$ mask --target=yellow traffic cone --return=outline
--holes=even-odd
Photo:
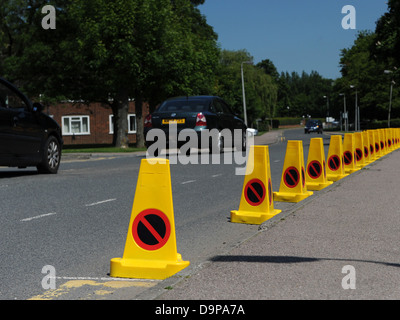
[[[381,148],[381,147],[383,144],[381,140],[381,133],[377,128],[375,131],[374,129],[375,145],[375,159],[378,159],[383,156],[383,154]]]
[[[376,160],[375,143],[375,135],[373,130],[367,130],[369,142],[369,158],[370,162],[374,162]]]
[[[394,131],[394,137],[395,145],[395,149],[398,149],[400,146],[400,130],[399,128],[395,128],[393,129]]]
[[[380,133],[380,142],[381,156],[383,156],[387,154],[387,148],[386,133],[384,129],[378,129],[378,130]]]
[[[287,142],[287,146],[283,170],[279,192],[274,192],[274,200],[285,202],[298,202],[312,195],[313,191],[308,191],[305,181],[304,158],[302,141],[295,141],[291,140]]]
[[[135,195],[124,252],[122,258],[113,258],[110,262],[110,277],[153,279],[165,279],[187,267],[191,263],[188,261],[183,261],[181,255],[177,252],[170,172],[169,160],[165,159],[143,159],[141,163]]]
[[[354,134],[355,152],[356,162],[356,166],[359,168],[363,168],[366,164],[364,150],[364,138],[362,132],[355,132]]]
[[[332,181],[327,181],[326,170],[325,155],[323,143],[323,138],[310,138],[310,144],[307,162],[306,177],[306,185],[308,190],[321,190],[326,187],[334,183]]]
[[[281,210],[274,209],[273,200],[271,175],[269,154],[269,150],[268,146],[251,146],[248,159],[239,210],[231,211],[231,222],[235,223],[256,224],[260,224],[281,212]]]
[[[392,152],[394,150],[393,145],[392,133],[392,129],[388,128],[385,129],[386,133],[387,147],[388,153]]]
[[[345,173],[344,168],[343,156],[343,152],[342,135],[332,135],[330,140],[330,144],[328,153],[327,164],[327,179],[330,181],[337,181],[349,175]]]
[[[357,167],[357,160],[355,150],[355,141],[354,134],[350,133],[346,133],[344,137],[343,146],[343,154],[344,166],[345,172],[351,174],[361,169]]]

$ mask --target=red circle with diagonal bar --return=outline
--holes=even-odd
[[[367,146],[364,146],[364,157],[367,158],[369,154],[369,150]]]
[[[351,164],[353,160],[353,156],[351,152],[350,151],[346,151],[343,153],[344,159],[344,161],[345,165],[349,165]]]
[[[340,156],[334,155],[328,159],[328,167],[333,171],[337,171],[340,167],[341,161],[339,157]]]
[[[356,158],[357,161],[361,161],[363,157],[363,153],[361,149],[360,148],[356,148],[355,152]]]
[[[163,247],[167,242],[170,236],[171,230],[171,226],[168,217],[164,213],[159,210],[155,209],[146,209],[138,214],[134,220],[132,226],[132,235],[137,245],[143,249],[151,251],[159,249]]]
[[[297,186],[300,180],[300,175],[298,169],[294,167],[290,167],[286,169],[283,176],[283,180],[286,186],[290,188],[293,188]]]
[[[246,200],[250,205],[255,206],[259,206],[264,200],[266,195],[266,191],[264,183],[261,180],[257,179],[253,179],[248,182],[245,187],[244,194]]]
[[[321,176],[323,168],[322,167],[320,162],[316,160],[310,162],[307,167],[307,172],[310,178],[315,179],[319,178]]]

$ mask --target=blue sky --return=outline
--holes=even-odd
[[[290,72],[295,71],[301,74],[302,70],[309,73],[313,70],[318,71],[323,77],[335,79],[341,76],[339,67],[340,49],[351,47],[359,31],[366,30],[375,31],[376,22],[387,10],[386,0],[243,0],[206,0],[204,4],[198,7],[202,14],[206,16],[208,24],[212,26],[218,35],[218,41],[222,49],[235,50],[246,49],[254,58],[254,64],[266,59],[270,59],[280,72]],[[356,30],[342,28],[342,19],[347,15],[342,13],[342,8],[346,5],[353,5],[356,10]]]

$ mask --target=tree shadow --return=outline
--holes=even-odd
[[[354,259],[332,258],[314,258],[308,257],[286,256],[279,256],[241,255],[219,255],[211,258],[210,261],[215,262],[238,262],[261,263],[275,263],[280,264],[303,263],[321,261],[342,261],[363,262],[368,263],[379,264],[392,267],[400,267],[400,263],[393,263],[378,261],[368,260]]]

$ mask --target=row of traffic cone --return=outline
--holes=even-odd
[[[310,145],[306,168],[304,164],[304,158],[302,141],[288,140],[280,187],[279,192],[272,192],[268,146],[252,146],[250,151],[247,171],[245,178],[239,210],[231,211],[231,222],[254,224],[260,224],[282,211],[274,209],[273,201],[300,202],[314,193],[309,190],[318,191],[355,172],[374,161],[400,147],[400,129],[379,129],[353,133],[346,133],[343,140],[341,135],[331,135],[328,157],[325,157],[322,138],[314,138],[310,140]]]

